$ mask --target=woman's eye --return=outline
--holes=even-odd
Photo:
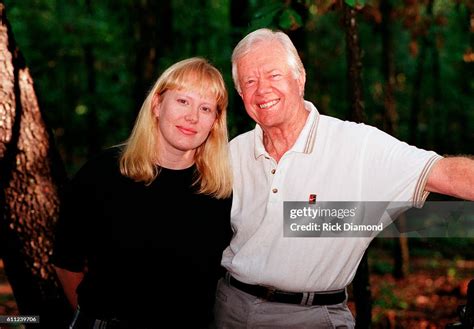
[[[202,109],[201,107],[202,111],[207,112],[209,113],[213,111],[212,108],[208,107],[202,107]]]
[[[177,102],[181,104],[186,105],[188,104],[188,101],[184,99],[178,99]]]

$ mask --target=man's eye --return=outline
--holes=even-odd
[[[251,85],[256,81],[254,80],[247,80],[246,83],[246,85]]]
[[[273,74],[272,73],[272,78],[276,78],[281,77],[281,74],[277,73]]]

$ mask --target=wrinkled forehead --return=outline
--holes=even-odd
[[[267,73],[276,69],[285,70],[289,69],[288,57],[283,47],[279,43],[259,42],[256,47],[243,54],[236,62],[238,69],[239,77],[242,78],[249,74],[260,73]]]

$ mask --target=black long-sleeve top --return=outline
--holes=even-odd
[[[191,186],[194,181],[195,166],[182,170],[162,169],[156,180],[149,186],[135,182],[119,173],[118,148],[112,148],[87,163],[76,175],[65,190],[58,224],[52,261],[58,267],[75,272],[81,272],[85,266],[87,271],[77,290],[79,304],[83,312],[100,319],[116,318],[153,328],[161,328],[164,323],[175,323],[177,327],[204,328],[211,318],[216,282],[222,274],[220,263],[223,250],[229,242],[231,233],[230,224],[231,198],[219,200],[209,196],[195,193],[195,188]]]

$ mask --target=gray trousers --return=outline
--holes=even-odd
[[[269,302],[246,293],[230,285],[225,279],[221,279],[218,284],[216,295],[215,312],[216,327],[219,329],[284,329],[303,329],[307,328],[316,329],[324,329],[331,328],[344,329],[342,328],[353,329],[355,326],[354,319],[345,301],[341,304],[322,306],[305,306],[292,304]]]

